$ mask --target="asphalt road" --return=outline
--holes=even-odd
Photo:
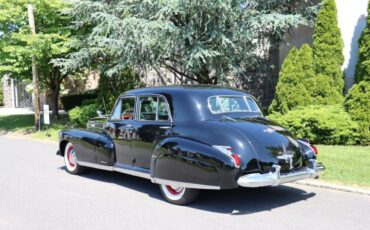
[[[0,137],[0,230],[17,229],[123,229],[226,229],[318,229],[370,229],[370,197],[367,196],[315,188],[293,185],[259,189],[242,189],[226,191],[203,191],[199,200],[195,203],[187,207],[168,204],[162,199],[158,186],[147,180],[117,173],[93,170],[86,174],[79,176],[70,175],[64,170],[62,158],[55,155],[57,145],[55,144]]]

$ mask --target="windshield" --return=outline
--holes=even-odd
[[[212,96],[208,98],[208,105],[211,112],[216,114],[220,113],[241,112],[260,112],[259,108],[256,102],[251,97],[245,96]]]

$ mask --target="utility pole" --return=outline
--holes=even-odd
[[[35,125],[36,131],[39,131],[40,127],[40,113],[39,115],[40,108],[39,101],[38,82],[38,72],[36,62],[36,58],[34,54],[32,56],[32,74],[33,78],[34,96],[34,101],[35,121]],[[37,35],[36,34],[35,22],[34,17],[34,9],[32,4],[28,4],[28,12],[29,24],[32,35],[33,36]]]

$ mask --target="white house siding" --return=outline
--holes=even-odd
[[[354,81],[355,68],[357,63],[358,57],[358,40],[362,32],[366,25],[367,8],[368,0],[336,0],[338,15],[338,21],[341,31],[344,44],[344,53],[345,59],[344,63],[342,67],[344,71],[345,75],[346,89],[347,90],[353,85]]]

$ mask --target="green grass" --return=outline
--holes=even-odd
[[[366,187],[370,187],[370,146],[329,146],[319,145],[318,147],[319,151],[318,160],[325,164],[326,170],[321,174],[321,179],[326,181],[333,182],[338,184],[347,185]]]
[[[11,134],[9,135],[22,136],[28,138],[41,140],[58,141],[58,134],[59,130],[70,127],[70,125],[67,117],[63,116],[58,120],[52,119],[50,127],[43,126],[42,131],[36,133],[34,126],[34,115],[20,115],[0,116],[0,135]]]

